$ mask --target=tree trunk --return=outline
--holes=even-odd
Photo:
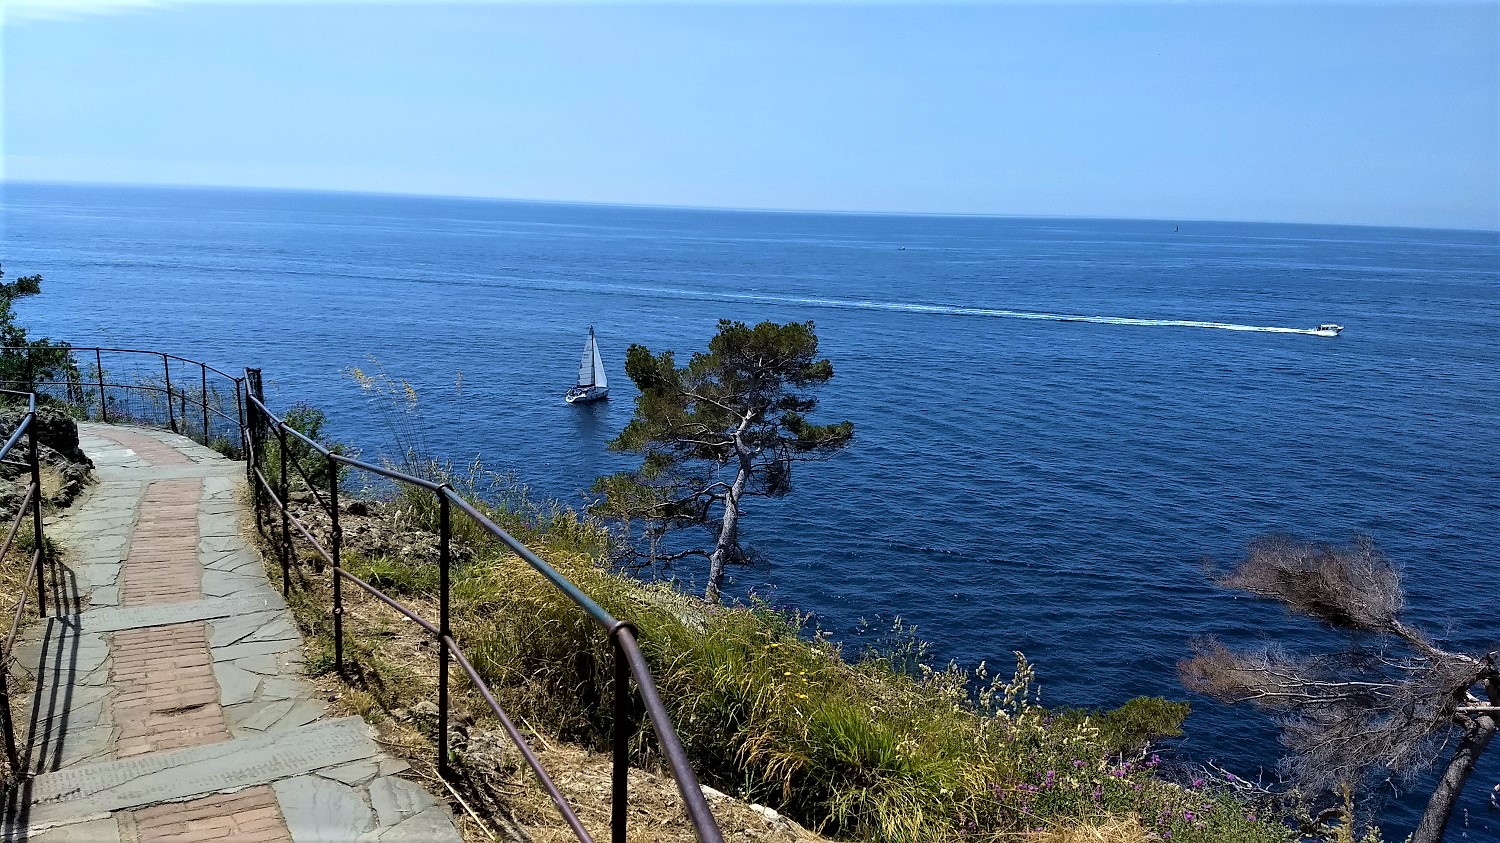
[[[1465,784],[1482,753],[1500,728],[1500,720],[1494,715],[1475,716],[1475,725],[1467,732],[1459,743],[1426,807],[1420,822],[1411,839],[1411,843],[1441,843],[1446,825]]]
[[[737,546],[738,504],[750,474],[750,467],[742,461],[734,483],[724,498],[724,511],[714,550],[709,558],[709,571],[705,597],[709,602],[719,603],[724,567],[732,552]]]

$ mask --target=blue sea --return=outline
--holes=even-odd
[[[789,499],[751,504],[744,530],[761,561],[733,571],[733,589],[813,613],[821,627],[857,650],[897,617],[916,625],[939,659],[1008,668],[1017,649],[1037,664],[1046,703],[1109,706],[1146,693],[1194,702],[1181,754],[1253,778],[1274,779],[1277,734],[1264,715],[1187,695],[1174,673],[1191,637],[1213,634],[1236,646],[1285,639],[1295,647],[1337,646],[1340,640],[1266,602],[1216,589],[1204,575],[1205,556],[1232,564],[1252,538],[1275,530],[1335,542],[1365,532],[1405,568],[1411,619],[1452,646],[1484,651],[1500,644],[1500,240],[1495,233],[1221,222],[772,213],[318,193],[5,184],[4,271],[45,276],[44,294],[17,305],[30,332],[76,343],[163,349],[225,367],[261,366],[274,405],[310,400],[330,413],[333,433],[372,456],[391,446],[392,428],[347,373],[375,361],[419,392],[425,441],[438,455],[516,472],[536,493],[578,506],[591,479],[629,464],[604,446],[630,419],[634,392],[622,369],[629,343],[686,355],[704,347],[718,320],[812,320],[835,371],[816,416],[855,422],[856,444],[830,461],[798,467]],[[1500,778],[1498,749],[1469,785],[1449,839],[1500,840],[1500,815],[1486,810],[1486,793]],[[563,403],[589,325],[596,329],[612,384],[609,402],[579,407]],[[1388,830],[1410,829],[1421,795],[1388,806]],[[1327,321],[1347,326],[1337,339],[1269,329],[1306,329]],[[701,586],[701,570],[677,569],[685,587]]]

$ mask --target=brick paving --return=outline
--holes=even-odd
[[[142,841],[169,841],[173,843],[198,843],[202,841],[234,840],[238,843],[293,843],[273,792],[269,786],[259,786],[228,794],[220,794],[177,803],[167,803],[130,812],[136,828],[137,838]]]
[[[193,465],[192,461],[182,452],[147,434],[119,427],[101,429],[100,435],[131,450],[153,467],[184,467]]]
[[[208,626],[204,621],[117,631],[109,635],[113,715],[116,724],[114,758],[126,758],[149,753],[217,743],[231,740],[210,655]],[[188,602],[202,599],[203,568],[199,556],[199,513],[203,497],[203,479],[186,477],[155,480],[146,486],[119,575],[119,606],[129,607]],[[231,839],[245,843],[291,843],[292,839],[271,787],[263,785],[238,792],[152,806],[128,813],[138,841],[213,841]],[[181,451],[144,434],[112,429],[102,435],[129,448],[152,468],[193,466]]]
[[[96,462],[98,482],[83,501],[48,527],[67,549],[69,574],[78,585],[76,622],[38,625],[39,634],[26,644],[40,684],[35,722],[44,725],[28,791],[21,813],[4,816],[0,838],[46,843],[234,840],[246,843],[302,843],[315,840],[460,842],[449,808],[402,774],[409,766],[382,753],[359,717],[330,718],[324,697],[301,678],[301,639],[279,592],[268,583],[260,554],[239,534],[244,517],[243,467],[178,435],[138,428],[83,423],[79,428],[85,449]]]
[[[196,622],[115,632],[110,636],[111,680],[115,693],[111,708],[117,724],[115,757],[123,758],[149,752],[214,743],[231,739],[219,699],[219,687],[212,669],[205,622]]]
[[[137,523],[131,534],[128,553],[120,572],[120,606],[135,606],[196,600],[201,598],[202,567],[199,560],[198,510],[202,495],[202,480],[198,478],[176,478],[150,482],[142,499]]]

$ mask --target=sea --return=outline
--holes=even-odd
[[[1036,665],[1045,704],[1107,707],[1141,694],[1189,700],[1194,710],[1175,756],[1272,783],[1281,749],[1267,715],[1192,695],[1179,684],[1175,666],[1199,635],[1246,647],[1278,642],[1298,652],[1347,643],[1271,603],[1215,587],[1207,570],[1241,560],[1251,539],[1277,531],[1331,543],[1366,534],[1403,567],[1411,621],[1448,646],[1483,653],[1500,645],[1500,234],[1493,232],[1228,222],[762,212],[278,191],[11,184],[3,184],[3,271],[44,276],[43,294],[16,305],[29,333],[89,345],[165,350],[231,371],[261,367],[273,407],[306,400],[327,412],[330,433],[372,459],[392,452],[402,427],[435,456],[513,473],[537,496],[580,507],[592,479],[631,464],[605,447],[632,416],[635,392],[622,367],[626,347],[636,343],[686,359],[715,333],[717,321],[811,321],[835,373],[812,417],[854,422],[855,443],[831,460],[796,467],[789,498],[749,503],[743,529],[757,561],[732,571],[731,595],[798,609],[854,653],[879,641],[896,621],[916,626],[937,661],[1009,671],[1018,650]],[[1497,747],[1469,783],[1448,839],[1500,841],[1500,813],[1486,807],[1500,770]],[[590,325],[595,329],[611,384],[608,402],[564,404]],[[417,416],[396,418],[351,377],[354,367],[408,381],[418,398]],[[1405,836],[1425,802],[1421,782],[1381,815],[1389,837]],[[701,589],[703,570],[687,564],[672,571],[685,589]],[[1329,321],[1346,327],[1333,339],[1307,330]]]

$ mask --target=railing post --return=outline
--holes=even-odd
[[[173,401],[170,377],[170,368],[168,356],[162,352],[162,357],[164,369],[165,392],[167,409],[169,417],[169,428],[175,433],[179,432],[173,409]]]
[[[245,446],[246,430],[246,413],[243,399],[241,393],[242,379],[236,379],[235,384],[235,393],[237,414],[240,427],[240,433],[242,440],[242,446]]]
[[[437,769],[441,777],[448,778],[451,773],[448,762],[448,732],[449,706],[448,681],[450,655],[446,643],[451,636],[450,617],[450,584],[451,544],[450,503],[447,495],[449,488],[445,485],[436,491],[439,502],[440,611],[438,645],[439,655],[437,751],[438,756]]]
[[[289,492],[290,484],[287,468],[288,450],[284,423],[278,423],[276,427],[278,442],[278,495],[280,499],[281,525],[279,548],[279,555],[283,579],[283,597],[288,596],[290,591],[290,553],[291,547],[289,505]]]
[[[201,375],[202,423],[202,443],[205,447],[209,447],[210,440],[209,435],[209,413],[207,380],[206,373],[207,369],[205,363],[200,363]]]
[[[107,403],[105,391],[105,375],[102,365],[102,354],[100,349],[96,347],[96,368],[98,375],[99,396],[100,408],[100,417],[102,422],[108,423],[108,418]]]
[[[21,769],[19,755],[15,737],[14,728],[11,712],[10,697],[7,674],[8,670],[0,670],[0,729],[3,729],[4,747],[12,780],[18,781],[26,777],[26,771]]]
[[[336,671],[342,676],[344,672],[343,651],[342,618],[343,612],[341,590],[341,530],[339,518],[339,465],[331,453],[328,458],[331,530],[331,553],[333,569],[332,579],[333,601],[333,621],[335,644],[335,661]]]
[[[613,656],[613,719],[612,740],[611,843],[627,843],[629,768],[630,706],[630,670],[626,655],[617,633],[622,626],[618,624],[610,632]]]
[[[34,539],[34,559],[36,568],[38,617],[47,617],[44,578],[46,550],[43,526],[42,503],[43,497],[40,472],[40,455],[37,434],[38,424],[34,411],[28,416],[29,421],[31,482],[33,487],[32,500]],[[0,664],[0,669],[6,667]]]
[[[251,487],[258,533],[265,534],[263,519],[263,493],[257,473],[261,465],[263,437],[262,430],[263,421],[257,411],[257,401],[263,406],[263,387],[261,370],[256,368],[247,368],[244,383],[247,395],[242,411],[242,416],[247,423],[244,434],[244,440],[247,451],[247,477]]]

